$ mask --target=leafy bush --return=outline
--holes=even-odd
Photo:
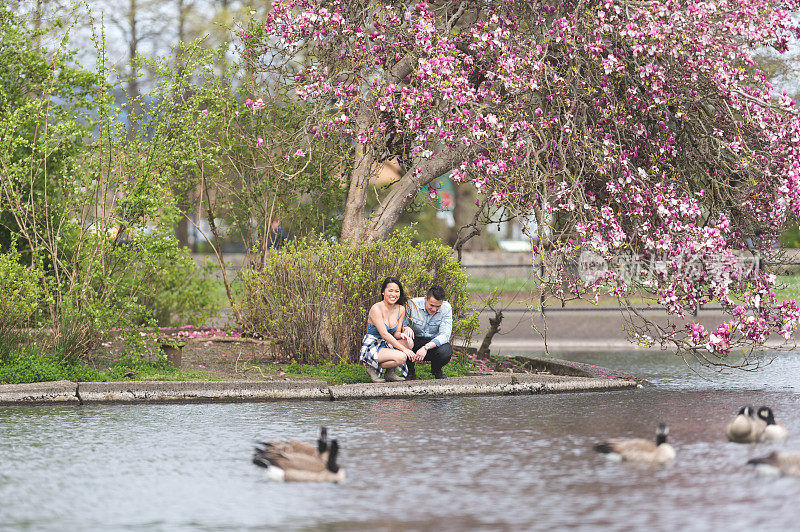
[[[7,253],[0,253],[0,331],[22,326],[30,319],[37,309],[43,293],[41,272],[36,268],[25,267],[20,262],[20,254],[13,248]]]
[[[163,327],[178,325],[202,325],[219,307],[216,295],[217,285],[210,276],[211,265],[198,266],[187,249],[179,249],[174,242],[171,248],[151,257],[145,275],[149,280],[147,292],[142,295],[140,299],[148,314],[154,318],[158,326]]]
[[[204,372],[179,370],[162,358],[148,358],[140,356],[130,356],[111,363],[106,367],[93,367],[82,361],[69,361],[56,354],[39,353],[40,346],[27,345],[17,348],[10,356],[0,360],[0,384],[11,384],[65,380],[76,382],[137,380],[172,380],[209,379],[209,375]]]
[[[81,363],[71,363],[67,362],[59,356],[53,355],[38,356],[34,347],[26,346],[10,356],[5,360],[0,362],[0,383],[9,384],[54,381],[60,380],[83,381],[92,381],[103,380],[97,371]]]
[[[37,268],[24,267],[20,262],[20,255],[12,245],[12,249],[7,253],[0,253],[0,362],[6,361],[20,344],[24,343],[26,336],[19,328],[30,324],[42,298],[43,292],[41,271]]]
[[[251,269],[242,272],[244,289],[243,312],[252,331],[275,339],[277,350],[302,362],[318,362],[319,358],[336,362],[356,362],[365,330],[369,307],[378,300],[380,285],[386,276],[400,277],[408,297],[422,296],[433,283],[444,287],[454,315],[453,337],[469,338],[477,327],[477,314],[469,308],[466,290],[467,278],[448,247],[437,241],[429,241],[413,245],[411,231],[403,230],[385,240],[353,244],[339,244],[316,240],[294,242],[272,253],[262,270]]]

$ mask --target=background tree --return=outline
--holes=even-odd
[[[33,272],[30,278],[40,279],[41,297],[37,298],[36,324],[41,326],[38,345],[72,361],[83,356],[113,329],[134,342],[142,342],[138,328],[160,322],[166,326],[175,314],[190,321],[203,320],[211,306],[207,287],[197,275],[194,260],[179,249],[170,236],[175,215],[169,185],[176,164],[175,155],[166,149],[162,113],[155,113],[146,127],[147,136],[137,131],[131,139],[124,124],[119,121],[103,58],[102,39],[98,36],[99,72],[89,72],[72,63],[72,55],[62,49],[51,51],[38,47],[27,28],[5,7],[0,8],[0,32],[4,89],[0,106],[0,228],[21,253],[8,254],[16,262],[22,261]]]
[[[196,46],[186,46],[183,51],[184,61],[179,69],[163,61],[151,61],[150,67],[160,81],[153,93],[164,121],[162,127],[168,138],[168,150],[177,162],[169,179],[182,219],[190,220],[209,243],[220,267],[227,294],[240,323],[242,323],[226,271],[222,241],[231,235],[244,244],[247,265],[262,268],[270,248],[270,225],[276,217],[298,237],[311,233],[323,236],[337,235],[340,228],[335,219],[342,197],[337,168],[342,164],[341,157],[307,134],[305,125],[308,109],[299,102],[293,102],[279,92],[254,100],[245,97],[249,90],[243,85],[236,90],[232,70],[220,77],[215,70],[215,53]],[[181,198],[189,197],[193,191],[199,191],[196,203],[209,223],[208,233],[204,233],[197,218],[183,209]]]

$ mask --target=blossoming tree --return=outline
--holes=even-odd
[[[772,257],[777,235],[800,210],[800,121],[795,103],[784,94],[777,99],[749,53],[757,45],[784,51],[800,29],[790,15],[798,0],[543,0],[440,0],[428,2],[392,0],[276,0],[265,22],[241,33],[265,80],[286,80],[299,97],[318,109],[309,131],[323,140],[341,139],[353,153],[342,237],[350,240],[385,237],[415,193],[449,170],[455,181],[472,183],[494,203],[538,220],[535,253],[544,292],[560,299],[610,292],[628,309],[629,331],[636,341],[675,346],[709,364],[729,364],[731,348],[762,346],[771,335],[792,338],[800,312],[794,301],[777,302],[773,289],[776,278],[759,267]],[[402,175],[372,213],[365,208],[370,178],[386,160],[398,159]],[[719,302],[730,317],[715,328],[686,322],[689,314],[708,302]],[[638,312],[632,295],[665,307],[667,322],[647,319]],[[742,365],[758,364],[747,357]]]

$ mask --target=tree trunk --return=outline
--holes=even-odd
[[[354,242],[365,236],[370,240],[382,239],[389,234],[407,201],[406,195],[417,190],[417,186],[413,182],[410,172],[406,173],[394,187],[388,198],[381,204],[372,216],[373,221],[367,229],[366,201],[369,184],[375,170],[375,155],[372,147],[357,143],[355,153],[355,163],[350,179],[350,185],[344,214],[341,237],[341,241]],[[407,54],[396,63],[389,71],[387,77],[392,82],[399,82],[410,74],[417,59],[411,54]],[[368,112],[362,112],[357,119],[357,132],[366,134],[377,119]],[[422,183],[428,183],[445,172],[440,172],[429,178],[424,169],[422,175],[426,176]],[[373,101],[368,99],[363,106],[365,111],[371,108]],[[403,194],[396,194],[398,189],[405,190]]]
[[[355,163],[350,178],[350,184],[344,214],[341,237],[342,241],[355,242],[361,238],[367,222],[365,213],[366,207],[367,192],[374,169],[375,158],[371,147],[358,143],[355,150]],[[359,132],[368,130],[368,120],[359,117]]]
[[[421,165],[408,171],[393,187],[389,194],[370,218],[366,236],[370,240],[377,240],[385,238],[390,234],[408,202],[421,186],[427,185],[443,174],[452,169],[451,159],[443,157],[433,157]],[[415,177],[415,170],[419,170],[420,180]]]
[[[499,331],[504,316],[501,310],[495,310],[495,316],[489,319],[490,326],[477,352],[477,358],[478,360],[489,357],[490,352],[490,347],[493,337]]]

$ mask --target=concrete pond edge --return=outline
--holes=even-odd
[[[422,380],[386,383],[370,383],[330,385],[322,381],[281,380],[273,381],[151,381],[83,382],[61,381],[22,384],[0,385],[0,405],[41,404],[91,404],[240,402],[295,400],[339,400],[466,395],[520,395],[623,390],[637,388],[637,381],[607,378],[511,373],[449,378],[444,380]]]

